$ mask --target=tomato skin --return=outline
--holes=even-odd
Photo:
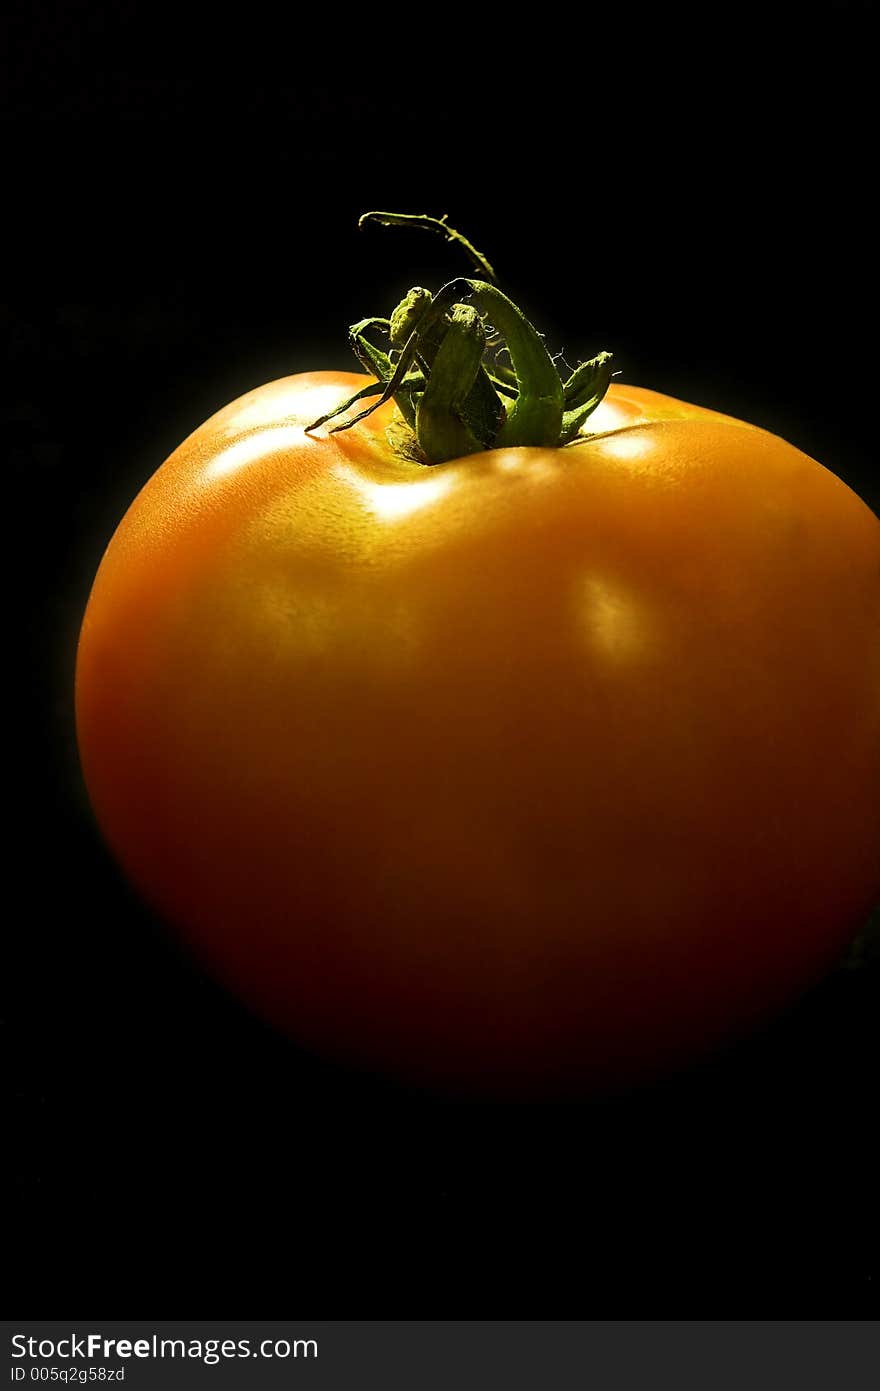
[[[181,444],[134,501],[103,558],[84,619],[77,666],[77,722],[83,769],[99,824],[129,876],[220,979],[265,1017],[308,1047],[370,1069],[455,1091],[529,1097],[623,1085],[704,1053],[783,1004],[825,971],[859,926],[880,886],[880,521],[837,477],[780,439],[746,424],[636,388],[614,385],[590,425],[601,434],[568,450],[497,450],[429,469],[395,458],[384,440],[387,407],[348,433],[307,437],[302,428],[366,380],[347,373],[312,373],[272,383],[229,405]]]

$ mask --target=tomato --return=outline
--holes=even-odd
[[[779,438],[733,419],[632,386],[614,385],[590,421],[593,436],[569,448],[498,448],[428,468],[397,456],[386,441],[390,403],[344,434],[305,434],[304,426],[351,395],[367,378],[321,371],[280,380],[239,398],[190,435],[141,491],[105,552],[84,619],[77,668],[77,718],[83,769],[97,818],[126,873],[220,980],[258,1012],[308,1048],[351,1064],[453,1092],[529,1098],[623,1085],[702,1055],[786,1003],[830,966],[869,912],[880,882],[880,521],[836,476]]]

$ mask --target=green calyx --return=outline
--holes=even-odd
[[[515,446],[561,447],[575,441],[590,414],[603,398],[612,377],[612,355],[605,351],[581,365],[564,381],[540,336],[516,305],[496,287],[494,270],[484,256],[441,218],[370,212],[359,219],[390,225],[413,225],[438,231],[462,247],[485,279],[457,278],[434,293],[418,287],[410,290],[388,319],[369,317],[350,327],[350,343],[360,363],[376,380],[308,428],[312,430],[349,412],[358,402],[374,396],[370,406],[333,427],[333,432],[349,429],[392,397],[414,438],[412,452],[430,465],[488,449]],[[371,337],[381,335],[388,340],[387,350],[376,345]]]

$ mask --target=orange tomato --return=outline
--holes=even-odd
[[[880,521],[836,476],[777,437],[724,416],[630,386],[614,385],[589,423],[594,435],[567,449],[511,448],[426,467],[397,457],[385,439],[390,405],[345,434],[306,436],[303,427],[368,380],[348,373],[308,373],[253,390],[195,431],[149,481],[124,518],[101,563],[83,625],[77,668],[77,717],[83,769],[100,827],[130,877],[222,982],[309,1049],[421,1084],[502,1096],[543,1096],[623,1085],[700,1055],[779,1007],[825,971],[861,924],[880,886]]]

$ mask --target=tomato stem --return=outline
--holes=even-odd
[[[310,431],[347,412],[358,401],[370,395],[376,398],[367,408],[333,426],[332,432],[350,429],[392,397],[415,438],[416,452],[428,464],[437,464],[487,448],[517,446],[557,447],[573,442],[607,390],[612,374],[612,355],[604,351],[580,366],[564,383],[542,338],[523,313],[494,283],[495,273],[487,259],[442,217],[378,212],[364,213],[358,225],[373,221],[388,226],[415,226],[444,233],[448,241],[459,244],[486,279],[458,279],[447,283],[435,295],[420,287],[410,290],[388,319],[366,318],[350,328],[350,341],[360,363],[378,379],[334,411],[308,427]],[[389,352],[382,351],[367,335],[375,331],[389,336]],[[500,361],[506,351],[511,365]]]

